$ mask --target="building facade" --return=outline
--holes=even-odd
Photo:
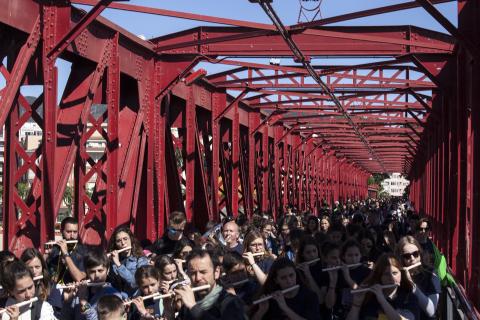
[[[387,192],[390,196],[397,197],[401,197],[403,194],[406,187],[410,184],[409,180],[408,180],[399,173],[392,173],[391,175],[390,173],[390,178],[386,179],[382,182],[382,186],[385,192]]]

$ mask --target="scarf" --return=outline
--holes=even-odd
[[[197,306],[203,311],[209,310],[214,304],[218,299],[223,289],[223,287],[219,285],[216,285],[204,298],[196,303],[196,307]]]

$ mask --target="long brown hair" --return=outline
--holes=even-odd
[[[298,249],[295,256],[296,263],[299,264],[305,262],[305,259],[303,254],[306,247],[310,245],[311,246],[313,246],[317,248],[318,258],[320,258],[320,249],[317,244],[317,241],[311,236],[305,236],[301,241]]]
[[[137,258],[143,256],[143,251],[138,240],[133,234],[131,230],[130,230],[128,226],[120,226],[115,229],[110,238],[108,249],[110,252],[116,250],[117,250],[116,245],[116,235],[120,233],[120,232],[124,232],[127,233],[130,238],[131,246],[131,255],[137,257]]]
[[[381,284],[381,279],[384,272],[386,268],[392,266],[398,269],[401,273],[400,289],[401,288],[407,292],[411,292],[413,288],[412,284],[407,280],[406,273],[407,272],[403,270],[403,266],[394,254],[390,253],[386,253],[379,257],[371,274],[365,281],[364,283],[370,286],[377,284]]]
[[[33,260],[31,259],[37,258],[40,260],[42,267],[42,274],[43,278],[36,283],[36,287],[37,293],[40,299],[44,301],[49,297],[51,287],[50,282],[51,281],[47,266],[42,254],[35,248],[28,248],[23,251],[20,260],[26,265],[28,261]]]
[[[300,277],[299,278],[299,273],[294,264],[290,259],[281,257],[274,261],[271,267],[266,279],[260,291],[259,296],[265,294],[269,294],[273,292],[281,289],[275,280],[279,271],[286,268],[291,268],[295,271],[296,275],[296,284],[304,285]]]

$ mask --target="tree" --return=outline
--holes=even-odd
[[[19,182],[17,185],[17,190],[18,194],[21,198],[21,199],[25,201],[30,191],[30,184],[27,182]]]
[[[69,210],[70,212],[72,209],[74,198],[74,190],[72,186],[67,185],[63,196],[63,201]]]

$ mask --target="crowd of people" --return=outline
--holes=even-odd
[[[45,244],[41,251],[35,248],[27,248],[19,258],[9,251],[0,251],[0,313],[2,320],[100,319],[181,319],[293,319],[436,319],[441,286],[433,267],[434,246],[429,238],[430,222],[421,217],[407,203],[369,200],[347,201],[344,205],[337,202],[330,208],[326,205],[313,214],[309,212],[299,212],[293,207],[288,207],[283,215],[274,220],[269,213],[256,214],[248,219],[243,215],[225,218],[221,223],[208,222],[203,234],[189,224],[183,212],[169,213],[167,231],[155,242],[139,241],[127,226],[119,226],[113,233],[106,248],[86,246],[79,237],[78,221],[72,217],[65,218],[60,226],[61,238]]]

